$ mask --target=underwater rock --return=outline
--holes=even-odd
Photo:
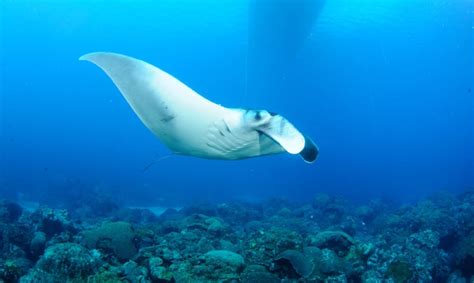
[[[34,256],[38,256],[42,254],[44,250],[46,242],[46,234],[43,232],[36,232],[33,237],[33,238],[30,243],[30,248],[31,252]]]
[[[162,251],[162,253],[160,255],[163,259],[169,262],[172,262],[181,258],[181,256],[179,252],[173,249],[165,248]]]
[[[328,195],[320,193],[316,195],[313,201],[312,205],[315,211],[316,216],[319,221],[324,221],[326,225],[332,225],[337,224],[341,220],[345,213],[345,208],[346,204],[343,200],[328,196]]]
[[[0,260],[0,282],[4,282],[2,280],[6,282],[17,282],[21,277],[27,273],[31,265],[31,262],[25,258],[11,258],[4,261]]]
[[[117,211],[114,216],[114,221],[120,221],[137,224],[145,224],[157,222],[158,218],[154,213],[147,209],[129,208],[124,208]]]
[[[318,247],[318,248],[322,249],[326,248],[332,250],[338,254],[336,255],[343,257],[347,255],[350,249],[355,243],[352,237],[345,233],[341,231],[325,231],[319,233],[315,236],[310,237],[310,241],[309,245]]]
[[[106,252],[112,252],[119,260],[124,261],[132,258],[137,252],[135,244],[135,239],[136,235],[130,224],[125,222],[113,222],[109,223],[104,223],[101,227],[83,232],[82,235],[84,243],[89,249],[96,248]]]
[[[218,266],[228,266],[237,270],[243,267],[245,263],[243,257],[240,255],[231,251],[223,250],[213,250],[204,254],[204,261],[209,264],[212,264]]]
[[[292,213],[294,217],[301,218],[305,218],[314,219],[314,215],[315,211],[312,205],[310,204],[302,204],[301,206],[297,207],[295,207]]]
[[[152,267],[159,266],[163,265],[164,261],[159,257],[152,257],[148,259],[149,263],[149,266]]]
[[[424,200],[413,206],[407,206],[400,208],[397,212],[379,220],[384,220],[377,225],[376,233],[382,233],[390,230],[397,234],[402,234],[408,236],[411,234],[426,230],[431,230],[437,232],[442,238],[453,231],[461,231],[463,228],[458,219],[457,221],[458,214],[453,212],[450,208],[444,208],[436,206],[431,200]]]
[[[248,265],[244,270],[241,275],[241,282],[244,283],[278,283],[282,281],[277,277],[268,271],[264,266],[258,265]]]
[[[139,266],[136,262],[132,261],[129,261],[124,264],[123,263],[122,269],[128,282],[133,283],[143,283],[150,282],[149,278],[148,277],[148,270],[143,266]]]
[[[232,242],[225,240],[219,240],[219,244],[217,245],[219,250],[227,250],[231,251],[236,252],[236,247]]]
[[[186,229],[191,230],[198,230],[207,231],[209,225],[210,224],[205,221],[209,219],[209,217],[203,214],[193,214],[191,215],[186,217],[183,222],[182,224],[182,228],[180,230]]]
[[[340,230],[347,234],[351,236],[353,236],[357,233],[358,229],[358,223],[359,223],[354,217],[350,216],[347,216],[342,219],[340,224],[335,227],[331,227],[330,231],[331,230]]]
[[[357,250],[361,258],[365,259],[366,260],[373,254],[375,250],[375,246],[371,243],[370,242],[368,243],[362,243],[357,246]]]
[[[33,236],[33,227],[27,223],[4,224],[0,223],[0,250],[10,254],[5,258],[11,258],[11,252],[19,249],[23,253],[28,252],[30,243]]]
[[[176,220],[166,220],[156,227],[155,228],[156,233],[163,235],[165,235],[171,233],[178,233],[182,230],[180,221]]]
[[[230,224],[234,226],[242,226],[251,221],[261,220],[263,216],[262,208],[260,206],[251,204],[245,204],[241,202],[235,203],[222,203],[217,206],[217,213],[220,218],[224,219],[225,222]]]
[[[191,229],[193,230],[184,230],[179,233],[175,233],[175,232],[167,234],[161,237],[154,255],[162,257],[165,261],[173,262],[179,259],[183,256],[190,257],[197,257],[209,251],[217,248],[218,244],[217,240],[210,236],[207,231]]]
[[[89,283],[130,283],[124,276],[124,275],[121,270],[120,271],[118,267],[108,266],[107,265],[107,269],[100,269],[99,272],[95,273],[95,274],[88,277],[86,282]]]
[[[451,273],[447,280],[447,283],[468,283],[468,280],[461,275],[463,274],[459,271],[454,271],[456,272]]]
[[[333,251],[329,249],[321,249],[309,246],[304,248],[302,252],[292,250],[286,251],[277,257],[275,264],[275,270],[271,270],[279,273],[280,278],[307,280],[311,282],[315,281],[336,282],[347,282],[347,276],[357,277],[357,275],[352,269],[351,263],[340,257]],[[362,273],[363,270],[358,272]]]
[[[328,275],[336,274],[340,274],[344,273],[345,269],[343,260],[332,250],[328,249],[322,249],[321,252],[321,257],[317,259],[316,265],[317,267],[317,272],[320,273]]]
[[[208,219],[205,222],[208,224],[207,231],[211,234],[215,236],[221,236],[225,234],[228,228],[223,222],[216,218],[213,217]]]
[[[171,264],[168,268],[169,272],[173,273],[173,277],[171,282],[179,282],[177,283],[184,282],[182,283],[189,282],[214,282],[217,280],[212,280],[208,277],[200,278],[195,274],[193,274],[193,268],[196,269],[196,267],[200,267],[196,261],[192,260],[192,264],[190,261],[183,261]]]
[[[262,211],[263,209],[263,213],[262,218],[267,219],[273,216],[277,216],[278,212],[282,210],[283,209],[290,209],[292,206],[290,202],[286,199],[282,198],[271,198],[263,204]]]
[[[40,206],[31,216],[32,221],[38,225],[38,229],[46,234],[48,238],[52,237],[66,231],[74,231],[74,229],[69,218],[68,212],[66,210],[52,209],[45,206]]]
[[[162,281],[160,282],[167,281],[171,281],[173,277],[173,274],[167,270],[167,268],[163,266],[163,260],[158,257],[154,257],[149,259],[148,266],[150,271],[151,279],[155,281]]]
[[[279,214],[278,214],[271,217],[267,220],[267,223],[271,224],[270,227],[277,227],[287,229],[297,233],[301,235],[305,235],[309,233],[311,232],[309,231],[315,231],[313,228],[318,228],[315,230],[319,233],[319,227],[312,225],[308,225],[307,221],[303,219],[295,218],[292,216],[284,217]]]
[[[351,247],[351,248],[347,256],[344,257],[345,273],[349,281],[360,280],[367,268],[368,264],[367,264],[370,257],[375,251],[375,246],[370,242],[368,243],[359,243]]]
[[[266,230],[270,230],[272,226],[268,223],[266,223],[259,221],[255,221],[250,221],[249,222],[245,224],[244,229],[245,232],[249,234],[254,233],[260,231]]]
[[[372,221],[376,216],[376,211],[371,207],[367,205],[363,205],[365,206],[361,206],[356,209],[355,214],[357,216],[365,222],[367,223]]]
[[[162,222],[170,220],[177,220],[183,217],[184,215],[181,210],[178,210],[174,208],[167,208],[164,212],[159,215],[158,220],[162,221]]]
[[[21,282],[61,282],[86,280],[91,275],[95,273],[102,264],[100,258],[100,254],[96,251],[88,251],[87,249],[80,245],[72,243],[65,243],[63,244],[58,244],[48,247],[43,255],[37,263],[34,269],[27,275],[21,279]]]
[[[374,270],[370,270],[365,272],[364,272],[361,278],[362,282],[367,283],[377,283],[384,282],[384,279]]]
[[[204,275],[207,277],[215,279],[222,280],[238,279],[240,274],[243,270],[245,265],[244,258],[240,255],[236,253],[230,251],[224,250],[212,250],[203,255],[200,259],[203,261],[203,265],[195,267],[194,272],[201,276]]]
[[[286,250],[300,250],[303,246],[303,238],[300,234],[290,230],[278,227],[274,227],[269,230],[262,230],[251,233],[247,236],[243,253],[247,261],[252,264],[266,264],[273,261],[275,257]]]
[[[463,276],[470,277],[474,277],[474,231],[473,231],[468,235],[461,241],[460,240],[454,252],[455,258],[455,266],[462,272]]]
[[[360,206],[355,209],[355,216],[356,216],[364,222],[364,224],[369,224],[380,215],[385,211],[387,211],[387,205],[383,204],[381,200],[380,199],[376,199],[369,202],[369,204]]]
[[[328,195],[323,193],[317,193],[313,200],[312,206],[315,208],[324,208],[328,206],[332,203],[333,203],[334,199]]]
[[[403,236],[395,237],[379,237],[379,240],[375,243],[376,247],[376,251],[371,255],[367,261],[368,267],[376,270],[385,277],[398,282],[407,282],[405,280],[409,280],[409,282],[430,282],[434,281],[441,282],[445,282],[449,274],[449,259],[444,251],[437,247],[438,238],[438,234],[430,230],[426,230],[418,233],[414,233],[408,237]]]
[[[165,267],[161,266],[157,266],[150,270],[151,274],[151,277],[154,282],[174,282],[173,279],[173,273],[169,272]]]
[[[324,282],[327,283],[344,283],[348,282],[347,278],[344,274],[340,274],[338,275],[331,275],[325,278]]]
[[[327,249],[320,249],[316,247],[305,247],[302,253],[298,251],[288,251],[282,254],[281,259],[275,261],[275,269],[271,271],[277,272],[281,278],[286,278],[292,280],[302,280],[312,282],[328,281],[335,282],[340,282],[335,280],[339,280],[344,277],[338,277],[341,275],[350,274],[349,264],[345,262],[345,260],[336,255],[334,251]]]
[[[217,237],[221,237],[225,235],[229,230],[229,226],[225,223],[219,218],[215,217],[209,217],[205,215],[201,214],[194,214],[187,217],[180,221],[166,221],[166,232],[178,232],[186,230],[188,232],[198,234],[203,232],[207,232],[208,236]],[[174,225],[174,227],[170,227],[170,225]]]
[[[147,247],[140,249],[139,253],[132,258],[138,263],[143,264],[148,264],[149,259],[154,258],[157,260],[161,259],[163,265],[168,265],[173,262],[178,261],[182,259],[180,252],[182,247],[168,241],[164,239],[162,243],[154,246]]]
[[[281,267],[290,267],[301,277],[305,278],[309,276],[312,272],[314,268],[314,264],[311,258],[300,252],[295,250],[286,250],[275,258],[275,264]]]
[[[440,240],[439,234],[438,233],[431,230],[426,230],[421,232],[410,235],[410,240],[413,244],[426,247],[426,248],[431,249],[438,247]]]
[[[109,219],[126,219],[137,223],[133,227],[127,222],[108,222],[88,230],[83,229],[104,218],[79,218],[72,222],[67,211],[41,207],[32,213],[23,210],[14,223],[4,212],[5,219],[0,221],[0,282],[133,282],[335,282],[469,282],[474,274],[474,193],[467,193],[457,197],[440,197],[390,210],[380,203],[359,207],[344,208],[343,202],[332,197],[322,196],[311,205],[297,206],[286,201],[278,200],[260,204],[230,203],[202,207],[200,211],[210,210],[214,216],[192,213],[188,215],[175,211],[150,223],[145,212],[126,210],[110,215]],[[90,250],[72,243],[80,240]],[[72,273],[67,275],[63,270],[70,267]],[[356,236],[338,230],[342,228]]]
[[[386,273],[386,276],[393,279],[396,283],[401,283],[406,282],[412,278],[413,274],[413,272],[410,266],[407,262],[401,261],[395,261],[390,264]]]
[[[67,184],[67,189],[63,189],[63,192],[55,194],[57,198],[50,199],[47,201],[51,204],[61,203],[63,208],[70,210],[72,219],[93,219],[113,216],[120,208],[120,206],[116,200],[114,200],[114,196],[106,192],[102,186],[90,186],[83,183],[79,180],[69,180],[69,184]]]
[[[179,211],[186,216],[190,216],[194,214],[198,214],[208,216],[208,217],[213,216],[217,216],[217,213],[216,208],[214,205],[203,203],[197,203],[199,204],[194,204],[190,206],[185,207]]]
[[[286,218],[290,218],[292,216],[292,212],[289,208],[285,207],[282,208],[278,211],[276,212],[276,216]]]
[[[155,243],[155,234],[153,230],[144,227],[142,228],[141,229],[140,226],[135,230],[136,238],[135,237],[136,248],[139,250],[143,248],[149,247],[154,245]]]
[[[16,203],[5,200],[1,200],[0,203],[0,223],[13,223],[17,221],[20,217],[22,214],[23,210],[21,206]]]
[[[95,189],[93,194],[90,193],[86,194],[80,194],[84,196],[84,198],[80,203],[80,205],[90,208],[91,216],[98,217],[104,217],[112,215],[119,210],[120,207],[118,203],[114,201],[112,196],[99,191]]]

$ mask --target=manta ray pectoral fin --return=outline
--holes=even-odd
[[[81,56],[78,60],[88,61],[100,67],[113,81],[129,104],[145,125],[154,132],[162,127],[168,121],[172,120],[176,114],[171,111],[164,102],[167,92],[171,89],[179,87],[179,82],[157,68],[143,61],[134,58],[119,54],[107,52],[95,52]]]
[[[305,145],[303,149],[300,153],[300,155],[303,159],[305,161],[309,163],[311,163],[315,161],[319,153],[319,149],[315,143],[308,137],[305,136]]]
[[[260,131],[271,138],[279,144],[284,149],[291,154],[299,154],[306,162],[311,163],[315,161],[319,152],[319,149],[311,139],[305,136],[299,131],[287,120],[280,115],[274,115],[269,122],[258,129]]]

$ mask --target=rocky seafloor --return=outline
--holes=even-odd
[[[195,205],[178,210],[168,209],[159,217],[145,209],[129,209],[103,198],[92,198],[64,209],[41,206],[33,211],[25,209],[15,202],[4,200],[0,202],[0,282],[472,282],[474,278],[474,192],[469,191],[458,195],[440,193],[414,204],[399,206],[376,200],[363,205],[356,205],[328,195],[318,194],[311,203],[299,204],[277,199],[257,204],[239,202]]]

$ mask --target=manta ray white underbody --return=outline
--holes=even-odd
[[[212,102],[201,96],[184,84],[169,74],[152,65],[134,58],[114,53],[102,52],[85,54],[79,59],[92,62],[101,68],[112,80],[141,120],[173,153],[211,159],[222,159],[233,160],[287,152],[291,154],[298,154],[308,163],[315,161],[319,151],[316,145],[307,137],[300,133],[290,122],[280,115],[264,110],[251,110],[227,108]]]

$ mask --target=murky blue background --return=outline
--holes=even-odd
[[[2,0],[0,4],[0,149],[0,196],[49,199],[80,187],[97,187],[131,203],[184,203],[197,200],[260,199],[271,197],[310,198],[318,191],[360,200],[379,197],[402,201],[413,200],[437,190],[461,191],[474,186],[473,61],[473,5],[467,0],[401,0],[371,1],[331,0],[324,3],[299,2],[293,8],[280,1],[182,0],[140,1],[20,1]],[[140,122],[110,80],[97,67],[77,60],[79,56],[92,51],[113,51],[143,59],[169,72],[205,97],[229,107],[259,108],[281,113],[317,143],[321,150],[319,159],[312,165],[305,164],[299,157],[286,154],[240,161],[217,161],[174,156],[158,163],[144,174],[142,169],[158,157],[170,153]],[[300,9],[309,3],[308,9]]]

